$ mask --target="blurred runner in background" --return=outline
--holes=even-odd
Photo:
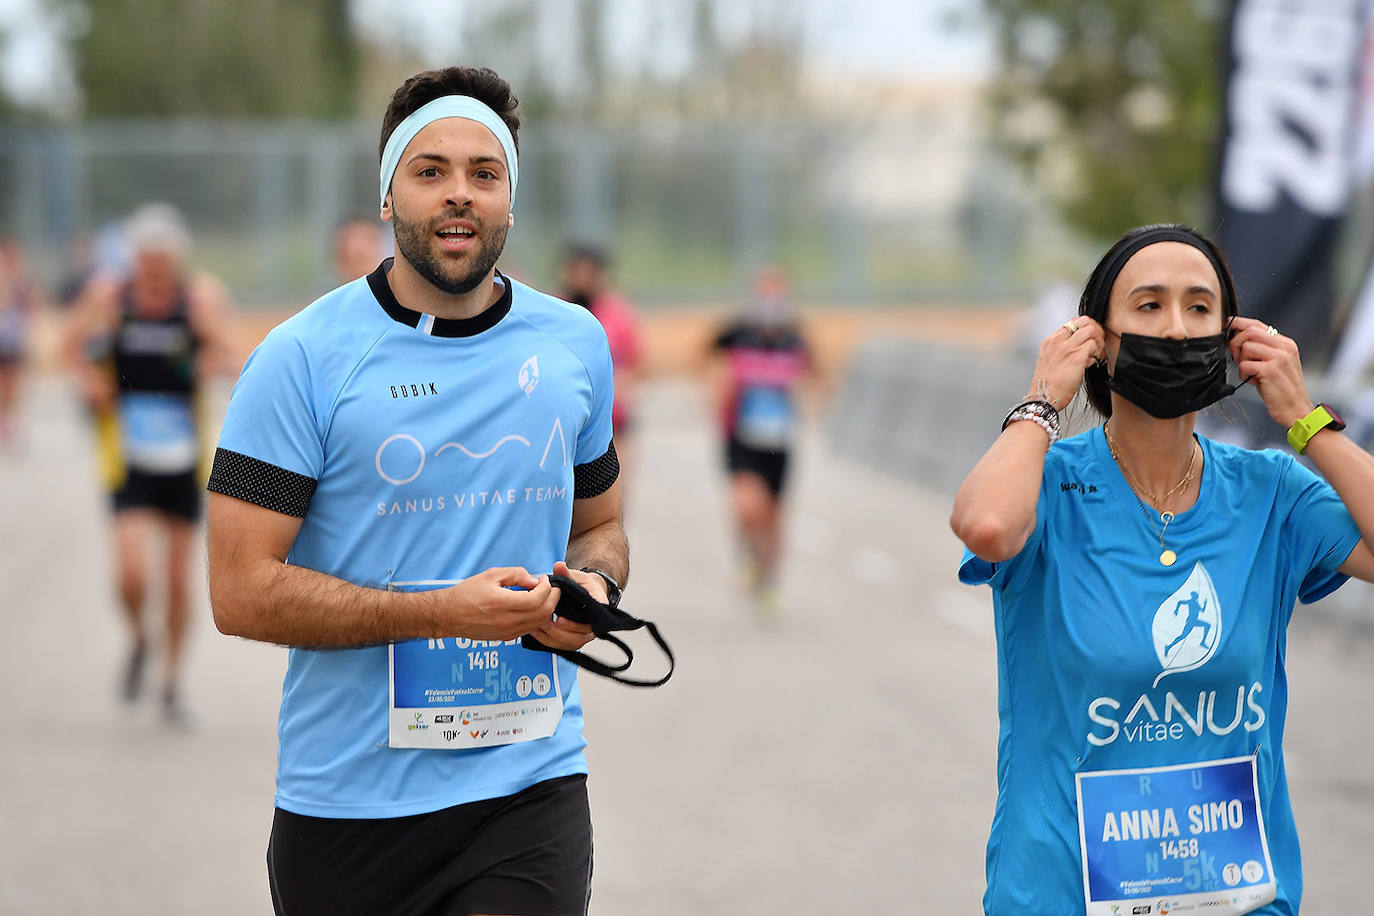
[[[341,223],[336,230],[334,237],[334,263],[338,279],[343,282],[353,280],[371,273],[390,252],[384,244],[381,224],[377,220],[354,218]]]
[[[588,309],[604,328],[609,342],[614,368],[615,397],[613,411],[613,429],[621,470],[622,487],[634,461],[633,434],[635,397],[642,364],[642,346],[637,316],[630,302],[612,289],[609,276],[610,258],[604,249],[587,243],[573,243],[565,249],[560,276],[561,290],[560,297]]]
[[[215,277],[188,269],[191,237],[179,212],[167,203],[150,203],[136,210],[124,224],[131,265],[128,277],[100,276],[91,279],[74,305],[63,348],[95,417],[102,477],[112,496],[119,597],[130,628],[131,642],[121,690],[130,703],[140,697],[151,635],[143,613],[147,589],[150,543],[156,533],[166,538],[167,601],[162,711],[169,722],[186,724],[178,683],[189,620],[189,563],[194,526],[201,516],[201,428],[197,407],[198,382],[209,372],[236,373],[241,362],[228,317],[228,293]],[[103,354],[90,343],[108,341]]]
[[[771,616],[779,611],[776,579],[781,549],[782,504],[786,473],[798,418],[797,388],[813,369],[813,359],[801,330],[785,272],[778,265],[766,265],[757,272],[747,308],[716,335],[711,351],[724,357],[724,373],[718,386],[732,509],[737,529],[744,581],[760,613]]]
[[[20,384],[29,347],[33,315],[39,305],[37,287],[31,281],[23,253],[17,240],[0,238],[0,452],[9,452],[17,446]]]

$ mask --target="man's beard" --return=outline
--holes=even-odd
[[[393,221],[397,251],[415,270],[420,276],[436,288],[449,295],[463,295],[471,292],[483,282],[494,266],[502,252],[507,235],[507,226],[500,222],[488,229],[469,212],[445,214],[437,217],[425,226],[403,219],[393,206]],[[476,225],[475,233],[478,249],[467,270],[463,270],[461,259],[446,265],[446,258],[435,252],[437,227],[451,219],[467,219]]]

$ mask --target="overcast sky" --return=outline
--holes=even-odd
[[[722,30],[735,36],[748,33],[750,11],[769,6],[800,17],[809,62],[856,74],[918,79],[945,77],[978,78],[990,68],[991,46],[986,30],[967,11],[974,3],[960,0],[756,0],[752,3],[722,1],[718,7]],[[59,34],[61,26],[44,0],[0,0],[0,32],[9,37],[0,47],[0,80],[9,94],[25,102],[45,104],[71,97],[70,70]],[[474,13],[500,0],[446,0],[441,4],[412,4],[389,0],[353,0],[357,26],[374,39],[407,44],[431,63],[449,60],[458,52],[474,53],[463,45],[463,23]],[[610,57],[629,72],[652,70],[668,77],[686,66],[686,41],[674,43],[672,36],[685,34],[687,4],[670,0],[605,0],[610,17],[606,41]],[[538,35],[531,37],[531,51],[545,56],[556,70],[560,47],[572,29],[570,4],[562,0],[539,0],[545,8]],[[962,25],[950,29],[951,13]]]
[[[806,47],[812,61],[832,63],[852,72],[921,78],[945,76],[976,77],[988,71],[992,47],[986,30],[970,10],[978,5],[968,0],[718,0],[717,12],[723,31],[736,36],[748,33],[752,11],[771,8],[802,17]],[[449,0],[440,8],[398,4],[392,0],[354,0],[356,20],[367,33],[406,43],[427,56],[426,64],[448,59],[458,50],[471,54],[474,49],[463,47],[463,22],[474,12],[489,8],[495,0]],[[680,0],[604,0],[608,14],[607,50],[616,61],[635,69],[644,64],[667,73],[685,65],[685,41],[677,48],[661,38],[687,32],[689,4]],[[556,66],[559,46],[575,28],[571,5],[563,0],[536,0],[545,8],[540,31],[531,41]],[[965,24],[961,27],[949,29],[951,17]]]

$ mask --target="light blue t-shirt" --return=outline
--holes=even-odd
[[[1200,438],[1205,460],[1197,503],[1170,523],[1164,545],[1178,554],[1174,566],[1161,565],[1159,514],[1148,515],[1118,469],[1100,427],[1054,445],[1046,459],[1034,532],[1017,557],[996,565],[965,552],[958,575],[965,584],[990,584],[993,589],[999,677],[998,797],[987,852],[986,913],[1084,913],[1075,773],[1183,764],[1256,754],[1259,792],[1278,888],[1276,901],[1256,913],[1295,915],[1303,890],[1299,846],[1285,780],[1282,747],[1286,707],[1286,628],[1296,600],[1315,602],[1347,579],[1337,571],[1361,536],[1333,488],[1289,456],[1276,451],[1248,451]]]
[[[304,518],[287,561],[374,589],[459,580],[494,566],[522,566],[538,576],[566,555],[577,470],[615,468],[611,439],[612,367],[605,333],[591,313],[504,278],[506,291],[499,302],[472,320],[437,320],[402,307],[388,289],[384,264],[377,272],[332,291],[272,331],[250,357],[231,397],[209,488]],[[276,805],[309,816],[363,818],[405,816],[516,792],[545,779],[587,771],[575,665],[557,660],[565,708],[553,736],[481,749],[403,749],[388,746],[388,648],[290,651],[280,714]]]

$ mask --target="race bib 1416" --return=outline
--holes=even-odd
[[[398,748],[458,749],[488,747],[523,742],[551,736],[561,720],[563,706],[555,655],[526,649],[517,640],[491,641],[450,637],[407,641],[389,646],[389,747]],[[455,584],[457,580],[392,583],[392,588],[429,588]]]

